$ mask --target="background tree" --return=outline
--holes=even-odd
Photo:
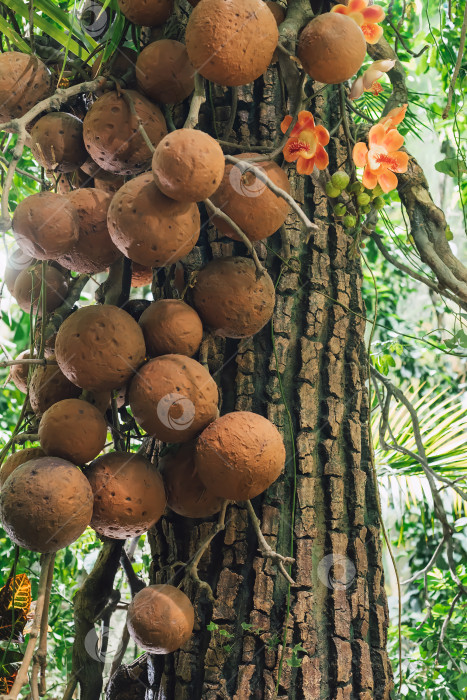
[[[131,543],[128,556],[122,553],[123,542],[100,542],[90,533],[57,556],[50,611],[55,668],[47,695],[71,697],[79,682],[81,698],[96,698],[110,674],[104,666],[107,643],[120,636],[124,602],[144,581],[180,583],[196,607],[196,632],[183,650],[164,657],[118,651],[112,672],[123,662],[107,689],[108,698],[120,698],[129,686],[134,697],[201,698],[386,698],[393,693],[416,698],[426,687],[433,697],[464,698],[467,671],[462,655],[466,575],[464,566],[465,458],[461,439],[466,414],[459,404],[465,349],[464,314],[467,297],[462,231],[466,197],[463,99],[465,20],[462,3],[418,5],[396,1],[385,7],[384,38],[367,48],[373,60],[396,61],[384,85],[351,102],[349,84],[323,86],[305,78],[295,56],[299,32],[313,16],[331,7],[297,0],[288,3],[275,59],[264,76],[248,86],[227,88],[199,79],[192,99],[165,112],[168,124],[198,126],[218,139],[226,155],[257,151],[282,163],[282,118],[306,108],[330,131],[329,170],[299,177],[294,166],[283,162],[296,203],[280,232],[253,247],[274,281],[277,295],[273,320],[251,339],[222,341],[206,334],[199,356],[221,389],[221,413],[246,409],[266,416],[282,431],[287,455],[284,475],[254,503],[229,504],[219,521],[192,521],[169,512],[150,532],[141,552]],[[151,34],[126,21],[115,3],[105,3],[101,15],[91,2],[80,16],[65,2],[57,6],[38,0],[30,6],[11,0],[2,3],[2,50],[34,51],[55,69],[54,82],[74,92],[61,93],[67,109],[83,110],[98,84],[82,86],[92,54],[102,45],[111,81],[112,62],[124,46],[140,50]],[[367,140],[369,127],[392,109],[408,102],[410,107],[400,129],[412,147],[428,123],[437,130],[443,153],[435,167],[442,175],[439,201],[452,213],[451,227],[433,202],[422,169],[411,155],[407,172],[398,174],[398,190],[380,196],[385,207],[378,212],[357,200],[361,190],[330,197],[329,175],[343,169],[355,180],[353,145]],[[402,600],[404,683],[393,690],[393,673],[385,646],[389,622],[383,575],[380,508],[375,474],[375,462],[384,488],[383,509],[392,540],[404,542],[411,554],[400,559],[410,583]],[[196,273],[211,257],[249,254],[244,244],[224,237],[212,226],[209,207],[202,208],[202,234],[197,246],[178,268],[156,271],[152,285],[153,298],[174,297],[196,281]],[[22,197],[49,185],[26,148],[19,155],[20,134],[5,134],[3,220]],[[56,329],[76,300],[126,301],[129,274],[118,265],[83,288],[83,277],[75,277],[71,303],[48,321]],[[6,357],[29,346],[35,317],[13,310],[3,316],[14,332],[6,338]],[[17,555],[8,543],[3,571],[31,571],[35,600],[39,559],[27,551]],[[164,37],[182,39],[191,8],[182,2],[162,29]],[[12,421],[19,416],[20,394],[7,388],[4,394],[5,439],[10,447]],[[35,445],[30,414],[22,412],[12,441]],[[389,649],[399,682],[397,603]],[[413,504],[403,508],[389,490],[407,483]],[[18,661],[8,643],[2,662],[6,679]],[[147,438],[142,444],[147,455],[157,462],[162,446]],[[261,188],[244,176],[244,197],[255,201]],[[425,304],[422,321],[404,312],[415,302]],[[397,599],[397,586],[388,557],[391,594]],[[426,384],[407,387],[407,380],[420,377]],[[74,633],[70,612],[73,594],[75,615]],[[431,294],[420,297],[421,281]],[[370,434],[370,404],[375,412]],[[133,434],[132,449],[141,446]]]

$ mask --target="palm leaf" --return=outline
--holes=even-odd
[[[30,54],[31,50],[29,46],[18,34],[5,19],[4,17],[0,16],[0,32],[6,36],[12,43],[24,53]]]

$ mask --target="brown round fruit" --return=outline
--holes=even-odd
[[[215,382],[207,370],[198,362],[185,356],[173,354],[158,357],[146,363],[130,383],[129,394],[130,407],[137,423],[150,435],[166,442],[177,443],[189,441],[209,424],[218,415],[218,390]]]
[[[0,495],[0,516],[3,526],[11,540],[20,546],[30,550],[44,553],[55,552],[75,541],[84,531],[91,521],[93,502],[92,490],[86,478],[78,467],[61,458],[43,457],[28,462],[16,468],[3,485]]]
[[[168,18],[171,14],[173,9],[173,0],[152,0],[149,2],[146,0],[118,0],[118,4],[121,12],[126,18],[135,24],[143,26],[161,26]]]
[[[337,13],[324,13],[309,22],[303,30],[299,39],[297,55],[301,62],[306,73],[315,80],[327,84],[336,84],[350,79],[360,68],[366,56],[367,47],[364,35],[359,26],[351,17]]]
[[[203,332],[202,322],[196,311],[183,301],[174,299],[164,299],[153,302],[143,313],[138,323],[143,331],[148,355],[154,357],[159,355],[172,354],[186,355],[192,357],[197,351],[201,343]]]
[[[136,79],[140,90],[154,101],[165,104],[173,104],[183,101],[194,91],[194,79],[195,71],[189,60],[185,45],[172,39],[162,39],[151,43],[139,54],[136,64]]]
[[[28,254],[24,252],[19,248],[12,251],[8,258],[4,273],[3,280],[10,294],[13,294],[14,284],[21,271],[33,265],[37,261]]]
[[[189,599],[179,588],[166,584],[158,584],[146,587],[137,593],[131,602],[128,611],[127,624],[130,635],[138,646],[154,654],[167,654],[175,651],[184,645],[191,636],[194,624],[194,609]]]
[[[81,394],[81,389],[68,380],[56,364],[39,365],[32,374],[29,389],[29,398],[33,411],[39,416],[43,414],[48,408],[57,402],[69,398],[76,398]],[[53,360],[56,358],[52,355],[50,359]]]
[[[43,349],[45,358],[50,359],[54,354],[54,350],[56,335],[56,333],[54,333],[48,337],[44,339],[44,345]],[[38,319],[35,324],[34,343],[35,349],[37,353],[41,347],[42,339],[42,319]]]
[[[132,271],[131,286],[134,288],[138,288],[144,286],[151,285],[153,278],[153,268],[142,265],[133,261],[132,264]]]
[[[176,452],[169,452],[159,460],[159,467],[165,485],[168,506],[176,513],[185,517],[196,518],[207,518],[220,511],[224,500],[213,494],[204,486],[199,477],[194,463],[195,451],[195,442],[190,442],[180,446]]]
[[[285,20],[286,14],[284,8],[276,2],[269,1],[265,3],[272,13],[275,19],[278,27]]]
[[[42,313],[42,301],[41,296],[43,279],[42,268],[42,264],[35,267],[23,270],[18,276],[14,284],[13,295],[20,307],[27,313],[31,313],[31,302],[33,314],[37,312],[41,317]],[[67,277],[59,270],[55,267],[46,264],[44,277],[46,300],[46,308],[47,314],[60,306],[66,299],[68,292],[69,282]]]
[[[40,260],[53,259],[70,250],[78,239],[79,229],[79,222],[77,212],[65,196],[57,193],[49,192],[41,192],[27,197],[19,203],[14,212],[12,227],[18,246],[26,253]]]
[[[85,146],[92,159],[106,171],[122,175],[128,175],[138,173],[150,166],[152,154],[139,130],[138,117],[141,121],[151,143],[156,147],[167,132],[165,120],[159,108],[137,92],[128,89],[125,94],[132,100],[137,117],[132,114],[129,104],[122,94],[108,92],[97,99],[88,112],[83,123],[83,130]]]
[[[2,487],[6,480],[17,467],[31,460],[43,457],[46,455],[42,448],[34,447],[32,448],[22,449],[8,456],[3,463],[0,469],[0,487]]]
[[[55,353],[59,367],[68,379],[81,388],[93,391],[115,390],[125,384],[144,361],[145,349],[143,334],[139,326],[128,313],[113,305],[91,305],[79,309],[65,320],[58,331],[55,346]]]
[[[143,299],[133,298],[124,303],[121,308],[131,315],[138,322],[143,312],[151,305],[151,301],[147,299]]]
[[[212,493],[222,498],[238,501],[251,499],[263,492],[276,480],[282,471],[285,463],[285,450],[282,438],[276,427],[267,419],[257,414],[246,411],[240,411],[227,414],[219,418],[206,428],[198,439],[195,454],[195,466],[200,479]]]
[[[269,237],[279,229],[284,223],[290,208],[286,201],[272,192],[253,172],[247,170],[246,166],[231,164],[227,164],[220,186],[212,196],[212,202],[231,218],[247,236],[252,241],[260,240]],[[267,161],[257,165],[273,183],[290,194],[290,184],[286,173],[273,161]],[[228,223],[217,217],[213,217],[212,222],[224,234],[236,240],[241,239]],[[252,157],[259,154],[246,153],[236,156],[240,159]]]
[[[95,459],[105,446],[107,432],[107,424],[99,410],[88,402],[78,399],[65,399],[54,404],[43,414],[38,429],[39,439],[45,454],[66,459],[74,464],[82,465],[91,460]]]
[[[41,166],[50,171],[61,173],[67,173],[76,170],[85,162],[87,155],[83,140],[83,125],[81,120],[71,114],[56,112],[52,112],[38,119],[31,132],[31,146],[32,154]]]
[[[225,165],[223,152],[217,141],[203,131],[191,129],[179,129],[168,134],[160,143],[154,153],[152,161],[152,171],[156,184],[163,194],[178,201],[198,202],[210,197],[218,189],[223,177]]]
[[[119,47],[115,53],[104,65],[101,70],[103,51],[98,53],[92,66],[91,75],[93,80],[98,74],[105,75],[110,75],[118,79],[128,76],[130,69],[135,67],[138,56],[137,52],[132,49],[125,47]],[[135,80],[129,82],[125,84],[129,87],[133,87]]]
[[[73,205],[77,212],[79,220],[79,237],[77,242],[70,251],[56,259],[60,264],[67,269],[82,273],[93,274],[104,271],[121,256],[120,252],[113,243],[108,232],[107,215],[112,196],[104,191],[91,187],[72,191],[66,195],[69,202]]]
[[[70,173],[63,173],[58,176],[51,172],[47,173],[49,180],[51,180],[54,188],[56,187],[58,193],[64,195],[81,187],[82,188],[93,186],[93,179],[86,174],[81,168]]]
[[[112,195],[120,189],[123,185],[125,181],[124,176],[118,175],[111,173],[106,172],[101,169],[100,168],[100,172],[94,176],[94,184],[95,188],[103,191]]]
[[[189,60],[202,76],[216,83],[226,86],[235,86],[248,84],[263,74],[269,66],[278,41],[278,31],[276,21],[272,13],[263,0],[201,0],[191,13],[186,30],[186,43]]]
[[[30,364],[18,364],[10,366],[9,378],[15,385],[17,389],[23,393],[27,393],[27,384]],[[30,359],[31,355],[29,350],[26,350],[21,353],[14,359],[21,360]]]
[[[52,92],[51,74],[42,61],[35,56],[13,51],[8,51],[0,55],[0,123],[22,116],[40,101],[48,96]]]
[[[91,525],[100,535],[115,539],[123,539],[139,536],[152,527],[162,517],[166,504],[166,497],[162,479],[154,465],[141,455],[127,452],[116,452],[103,455],[91,463],[85,472],[94,494],[94,508]]]
[[[117,248],[133,261],[145,266],[162,267],[176,262],[188,254],[196,244],[200,229],[200,215],[196,203],[177,202],[163,195],[157,187],[153,179],[152,173],[145,173],[126,183],[113,197],[108,214],[108,223],[110,235]]]
[[[226,257],[212,260],[198,274],[193,293],[193,301],[204,325],[208,326],[215,334],[222,337],[243,338],[253,335],[263,328],[273,315],[275,301],[275,294],[273,282],[267,272],[258,278],[255,263],[250,259],[239,257]]]

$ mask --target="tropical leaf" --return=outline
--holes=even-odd
[[[14,45],[24,53],[30,54],[31,50],[29,46],[18,34],[11,26],[4,17],[0,16],[0,32],[4,34]]]
[[[9,579],[4,587],[0,589],[0,640],[22,641],[22,634],[27,621],[27,617],[31,604],[31,584],[26,574],[19,574]]]

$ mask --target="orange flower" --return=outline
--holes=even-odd
[[[407,109],[408,105],[406,104],[401,106],[393,109],[386,115],[379,120],[379,124],[381,124],[388,130],[393,128],[402,122],[405,116]]]
[[[369,134],[369,150],[364,142],[356,143],[353,150],[353,159],[357,167],[365,167],[362,182],[367,189],[373,189],[378,183],[386,194],[397,187],[398,181],[395,173],[402,173],[407,171],[408,161],[408,154],[398,151],[404,142],[404,137],[394,128],[386,129],[384,125],[380,123],[371,128]]]
[[[385,13],[382,7],[378,5],[373,5],[369,6],[369,0],[350,0],[347,6],[340,4],[334,6],[330,11],[347,15],[356,21],[360,27],[368,44],[373,44],[377,43],[383,33],[383,29],[376,25],[384,19]]]
[[[307,111],[301,111],[298,115],[298,120],[291,132],[283,151],[284,158],[288,162],[292,162],[297,161],[297,173],[311,175],[315,165],[320,170],[324,170],[329,163],[329,159],[324,147],[329,143],[330,137],[329,133],[326,128],[320,125],[315,125],[314,119],[311,113]],[[285,117],[281,124],[281,130],[285,134],[292,122],[292,116]]]

